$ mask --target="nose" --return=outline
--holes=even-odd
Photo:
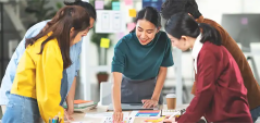
[[[140,38],[145,39],[147,37],[145,33],[146,32],[142,32],[140,36]]]

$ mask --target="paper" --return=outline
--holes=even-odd
[[[152,111],[148,110],[150,111],[139,111],[136,115],[136,117],[160,117],[160,110]]]
[[[134,9],[129,9],[129,16],[132,17],[136,17],[136,10]]]
[[[113,123],[113,112],[106,112],[104,113],[99,113],[102,114],[103,118],[105,116],[104,120],[100,123]],[[129,113],[127,112],[123,112],[123,122],[121,123],[130,123],[128,122],[129,120]]]
[[[132,0],[123,0],[125,1],[125,5],[132,5],[133,4]]]
[[[109,48],[110,43],[110,39],[105,38],[101,38],[100,47],[105,48]]]
[[[126,22],[124,18],[125,15],[126,14],[121,11],[107,10],[97,10],[97,17],[98,19],[95,28],[95,32],[98,33],[115,33],[124,32],[126,29]]]
[[[120,10],[120,2],[112,2],[112,10]]]
[[[164,119],[165,118],[150,118],[146,120],[145,121],[145,122],[149,122],[156,123],[162,122]]]
[[[95,2],[95,8],[98,9],[104,9],[104,1],[102,0],[98,0],[96,1]]]
[[[128,23],[127,26],[128,31],[131,31],[135,28],[136,24],[134,23]]]

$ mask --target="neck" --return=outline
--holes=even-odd
[[[191,41],[191,49],[193,49],[196,39],[197,38],[192,38]]]

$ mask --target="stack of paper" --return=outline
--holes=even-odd
[[[98,104],[92,101],[82,100],[74,100],[74,111],[84,112],[85,111],[90,110],[94,108],[96,108],[97,105]],[[62,107],[67,108],[67,105],[66,104]]]

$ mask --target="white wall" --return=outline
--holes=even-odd
[[[201,12],[206,18],[209,18],[214,20],[219,23],[221,23],[221,18],[222,14],[227,13],[260,13],[259,4],[260,6],[260,0],[197,0],[198,5]],[[192,61],[191,55],[188,53],[183,53],[182,58],[183,65],[182,68],[182,74],[185,79],[186,79],[186,83],[192,82],[193,77],[194,79],[194,74],[193,70]],[[97,58],[96,47],[91,42],[90,45],[90,53],[91,51],[90,62],[91,66],[97,66]],[[121,2],[121,10],[125,13],[126,13],[127,22],[131,22],[131,18],[129,17],[128,16],[128,10],[129,8],[133,8],[134,6],[125,6],[124,2]],[[168,80],[165,84],[172,82],[175,77],[174,76],[174,71],[172,66],[169,70],[167,78],[168,78]],[[110,64],[112,60],[113,54],[113,49],[111,48],[108,52],[108,63]],[[91,76],[90,81],[94,83],[96,82],[96,78],[95,73],[91,73]],[[135,7],[139,10],[141,9],[141,0],[137,2],[135,2]],[[253,50],[254,49],[260,49],[260,44],[256,44],[252,45]],[[260,63],[260,56],[255,56],[256,63]],[[114,41],[113,39],[114,44],[119,40],[115,38]],[[258,65],[258,69],[260,70],[260,65],[256,64]],[[108,70],[109,72],[110,68],[109,65]],[[127,34],[127,31],[125,31],[125,34]]]

